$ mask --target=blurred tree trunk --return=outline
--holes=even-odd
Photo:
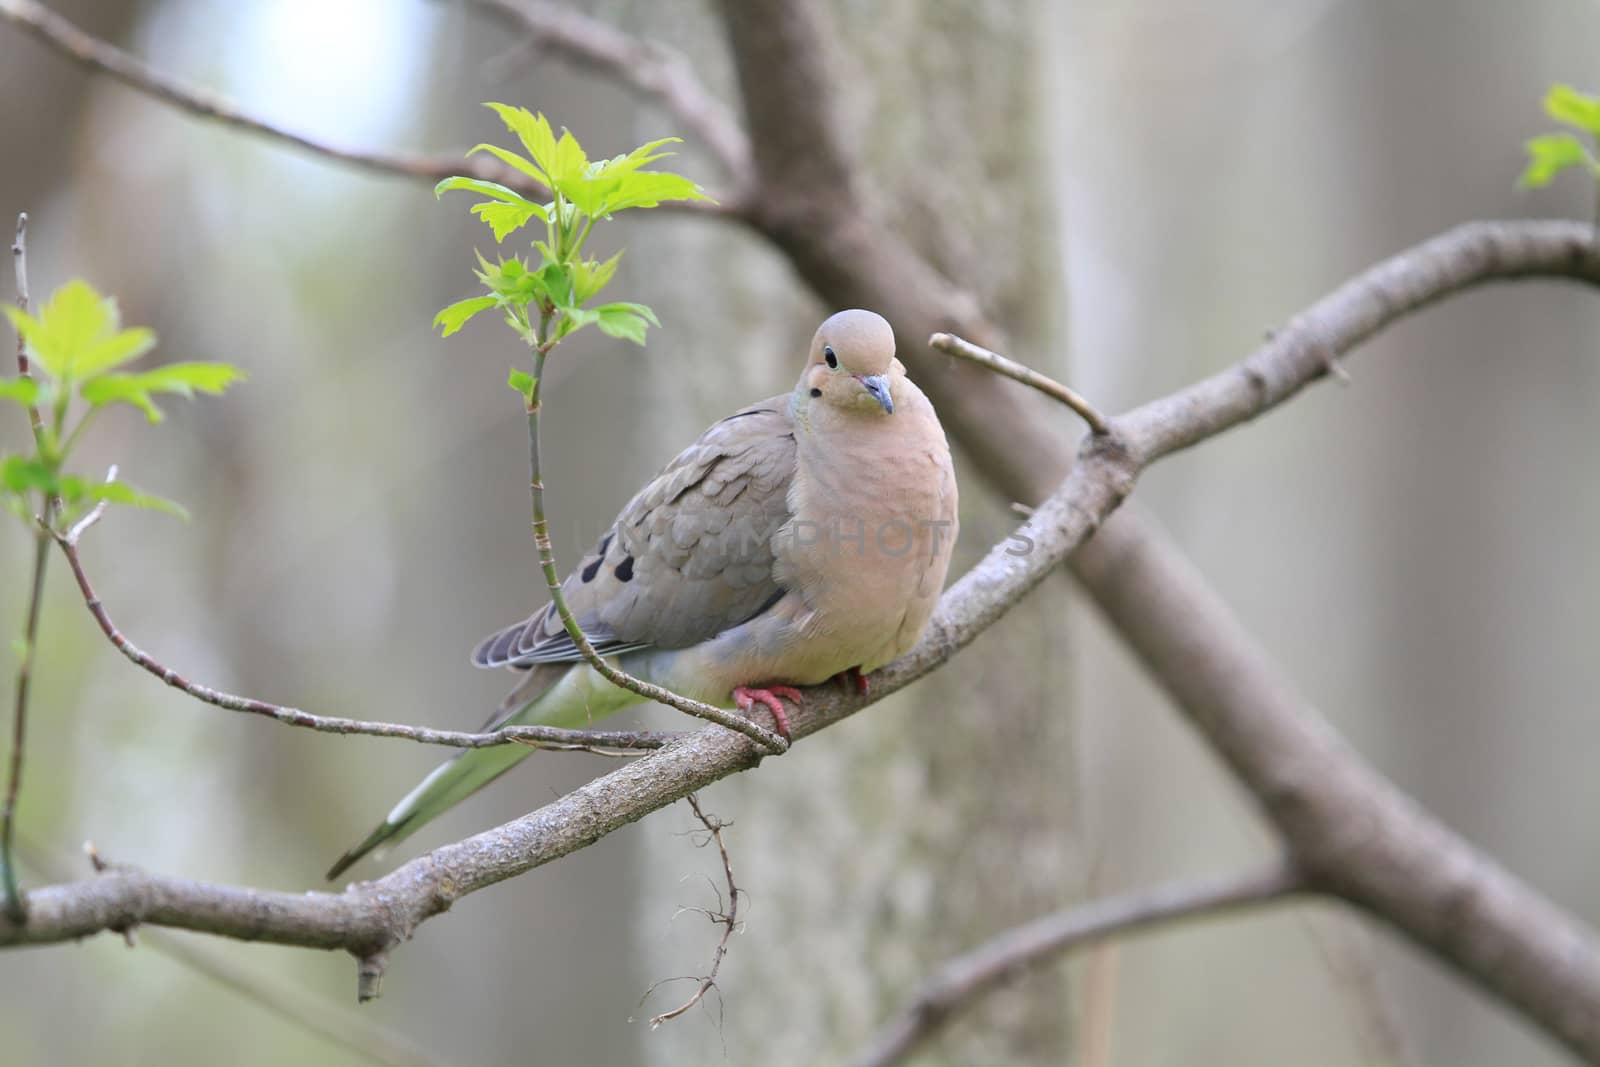
[[[708,809],[738,824],[728,835],[747,920],[720,977],[724,1006],[707,1002],[732,1063],[776,1065],[830,1062],[855,1049],[939,962],[1005,927],[1075,898],[1081,886],[1072,715],[1062,696],[1069,675],[1062,584],[1044,588],[946,672],[706,795]],[[833,5],[827,14],[844,137],[858,160],[875,207],[1011,329],[1018,354],[1057,374],[1045,352],[1060,352],[1062,285],[1049,160],[1042,158],[1043,16],[1032,4],[941,2]],[[677,222],[642,228],[630,238],[634,263],[679,262],[672,278],[649,279],[668,329],[653,339],[649,360],[657,402],[645,409],[639,475],[734,406],[790,388],[814,326],[825,313],[783,259],[742,233]],[[712,890],[684,873],[696,869],[721,882],[711,849],[697,856],[683,837],[657,832],[642,835],[648,858],[638,921],[653,977],[694,973],[707,967],[716,931],[688,915],[668,926],[678,905],[709,906]],[[923,1062],[1060,1063],[1068,1048],[1070,1008],[1064,976],[997,997]],[[1006,506],[964,468],[958,574],[1016,522]],[[639,5],[633,30],[671,39],[727,85],[726,58],[707,54],[715,27],[687,28]],[[690,1018],[650,1036],[650,1063],[704,1063],[708,1032]],[[681,1002],[693,985],[664,986],[643,1007],[641,1018]],[[671,816],[674,829],[694,826],[685,809]],[[926,338],[899,336],[901,348],[923,345]]]

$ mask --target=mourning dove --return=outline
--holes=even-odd
[[[597,650],[636,677],[719,707],[764,705],[787,735],[782,697],[798,700],[797,686],[816,685],[842,673],[857,680],[910,649],[922,633],[942,590],[957,532],[957,492],[946,438],[928,398],[905,375],[888,321],[866,310],[846,310],[827,318],[816,333],[795,390],[750,406],[714,424],[635,495],[561,588],[573,614]],[[530,618],[485,638],[472,655],[476,665],[528,671],[488,728],[527,723],[579,728],[642,699],[608,682],[583,660],[551,604]],[[530,747],[508,745],[464,751],[426,777],[365,840],[344,854],[328,873],[330,881],[375,847],[404,838],[526,757]]]

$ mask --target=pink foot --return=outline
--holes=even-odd
[[[741,686],[734,689],[732,694],[737,706],[747,713],[758,703],[762,704],[772,713],[778,733],[786,739],[790,739],[790,728],[787,716],[780,697],[785,697],[793,701],[798,705],[801,701],[801,692],[794,687],[783,685],[773,685],[765,687],[747,687]]]
[[[839,682],[844,688],[846,693],[853,692],[859,696],[867,696],[870,688],[869,679],[861,671],[859,665],[835,675],[830,680]]]

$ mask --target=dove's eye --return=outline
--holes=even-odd
[[[831,346],[825,344],[823,352],[826,363],[830,369],[837,369],[838,361],[836,354]]]

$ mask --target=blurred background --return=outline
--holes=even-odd
[[[115,938],[0,954],[0,1025],[7,1063],[262,1064],[371,1062],[168,954],[174,942],[392,1034],[391,1063],[827,1064],[856,1049],[939,961],[1018,921],[1085,898],[1182,875],[1235,871],[1270,853],[1271,838],[1249,805],[1063,577],[1048,584],[933,679],[703,796],[723,819],[749,915],[722,971],[720,998],[653,1032],[645,1021],[693,989],[652,982],[705,970],[718,931],[683,907],[713,906],[714,855],[696,848],[681,804],[546,868],[468,898],[397,951],[381,1001],[356,1009],[351,959],[153,931],[134,952]],[[224,399],[175,405],[157,430],[130,408],[98,423],[82,461],[187,504],[194,521],[119,512],[92,532],[84,553],[108,609],[136,643],[208,684],[325,713],[476,727],[511,681],[467,666],[475,639],[543,602],[526,523],[525,424],[503,381],[517,343],[487,316],[447,343],[429,327],[434,310],[473,291],[472,252],[493,242],[459,199],[436,203],[428,186],[354,171],[192,119],[84,70],[0,23],[0,221],[28,210],[34,297],[79,274],[120,298],[126,321],[159,331],[158,360],[229,359],[252,378]],[[1121,410],[1240,359],[1274,326],[1367,264],[1465,219],[1590,214],[1594,192],[1575,176],[1537,194],[1515,191],[1523,139],[1545,129],[1538,100],[1557,79],[1593,90],[1600,6],[1577,0],[1252,0],[1092,3],[825,3],[846,132],[879,207],[1007,326],[1014,354]],[[1352,362],[1350,387],[1320,386],[1264,420],[1157,467],[1137,493],[1341,732],[1428,808],[1564,907],[1600,923],[1600,856],[1595,847],[1600,535],[1600,300],[1575,288],[1542,283],[1475,292],[1394,328]],[[443,754],[400,741],[322,736],[197,705],[129,666],[101,639],[58,559],[52,562],[22,817],[34,882],[86,875],[83,840],[111,859],[205,880],[303,890]],[[1550,1044],[1383,932],[1320,904],[1187,927],[1095,952],[1017,984],[950,1029],[917,1063],[1556,1064]],[[442,0],[58,0],[54,8],[155,65],[293,130],[355,146],[449,152],[501,135],[480,101],[540,108],[604,156],[679,129],[616,87],[535,52],[485,12]],[[610,226],[605,242],[627,247],[616,295],[653,304],[664,322],[643,352],[587,330],[551,363],[547,479],[558,557],[569,567],[641,482],[715,417],[790,386],[822,307],[776,251],[733,225],[662,215]],[[357,876],[526,812],[611,765],[588,755],[543,753]],[[727,45],[709,4],[608,0],[585,9],[683,51],[736,109]],[[964,466],[961,567],[1005,534],[1015,516]],[[30,537],[0,526],[0,623],[20,622]],[[715,164],[690,143],[680,163],[715,189]],[[24,420],[0,411],[0,448],[21,445]],[[618,724],[679,725],[654,711]]]

